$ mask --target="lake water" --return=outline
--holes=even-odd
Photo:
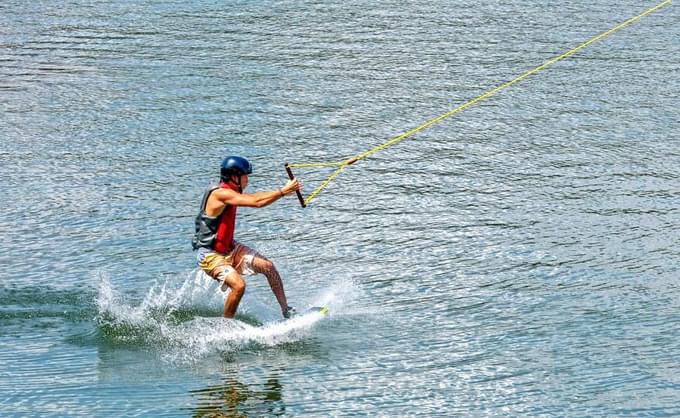
[[[659,416],[680,414],[680,37],[680,9],[673,4],[477,105],[347,169],[303,211],[293,196],[264,209],[240,209],[237,238],[272,258],[283,275],[289,301],[300,308],[322,304],[330,306],[329,318],[292,329],[282,328],[276,303],[263,276],[250,277],[237,322],[221,320],[222,296],[205,277],[195,273],[190,242],[198,199],[226,154],[244,155],[255,164],[249,190],[271,190],[285,183],[284,162],[338,161],[358,154],[455,107],[655,5],[650,1],[527,1],[334,2],[100,1],[30,2],[10,0],[0,4],[0,404],[0,416]],[[331,172],[327,168],[295,170],[309,194]]]

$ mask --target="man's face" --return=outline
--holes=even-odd
[[[241,175],[240,178],[240,182],[242,190],[244,190],[247,188],[249,179],[248,176],[249,175]]]

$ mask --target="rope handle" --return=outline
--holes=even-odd
[[[306,208],[306,204],[304,199],[300,191],[296,189],[296,194],[302,208]],[[285,163],[285,169],[290,180],[294,180],[295,178],[290,167],[288,163]]]

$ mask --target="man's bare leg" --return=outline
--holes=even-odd
[[[268,283],[274,294],[281,308],[282,313],[285,314],[288,309],[287,301],[281,277],[273,263],[269,260],[260,256],[254,256],[252,265],[255,272],[263,274],[267,277]]]
[[[224,268],[214,276],[216,278],[221,281],[224,276],[223,284],[225,284],[230,288],[230,292],[225,301],[224,308],[224,312],[223,316],[226,318],[232,318],[234,317],[241,300],[245,292],[246,284],[241,275],[235,271],[228,272]]]

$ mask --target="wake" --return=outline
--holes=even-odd
[[[318,312],[307,313],[282,322],[273,297],[268,291],[262,291],[263,300],[259,300],[257,293],[243,300],[235,319],[223,319],[221,314],[225,293],[221,292],[217,282],[196,269],[182,282],[171,278],[152,286],[137,306],[125,301],[122,294],[113,287],[109,278],[101,276],[97,300],[97,322],[101,336],[112,345],[153,347],[165,361],[192,362],[211,354],[236,351],[248,348],[267,347],[300,341],[310,336],[326,315]],[[341,313],[356,291],[354,284],[343,283],[324,289],[304,303],[298,303],[298,310],[302,311],[311,306],[325,306],[329,308],[331,321],[335,313]],[[297,302],[305,302],[297,297]]]

